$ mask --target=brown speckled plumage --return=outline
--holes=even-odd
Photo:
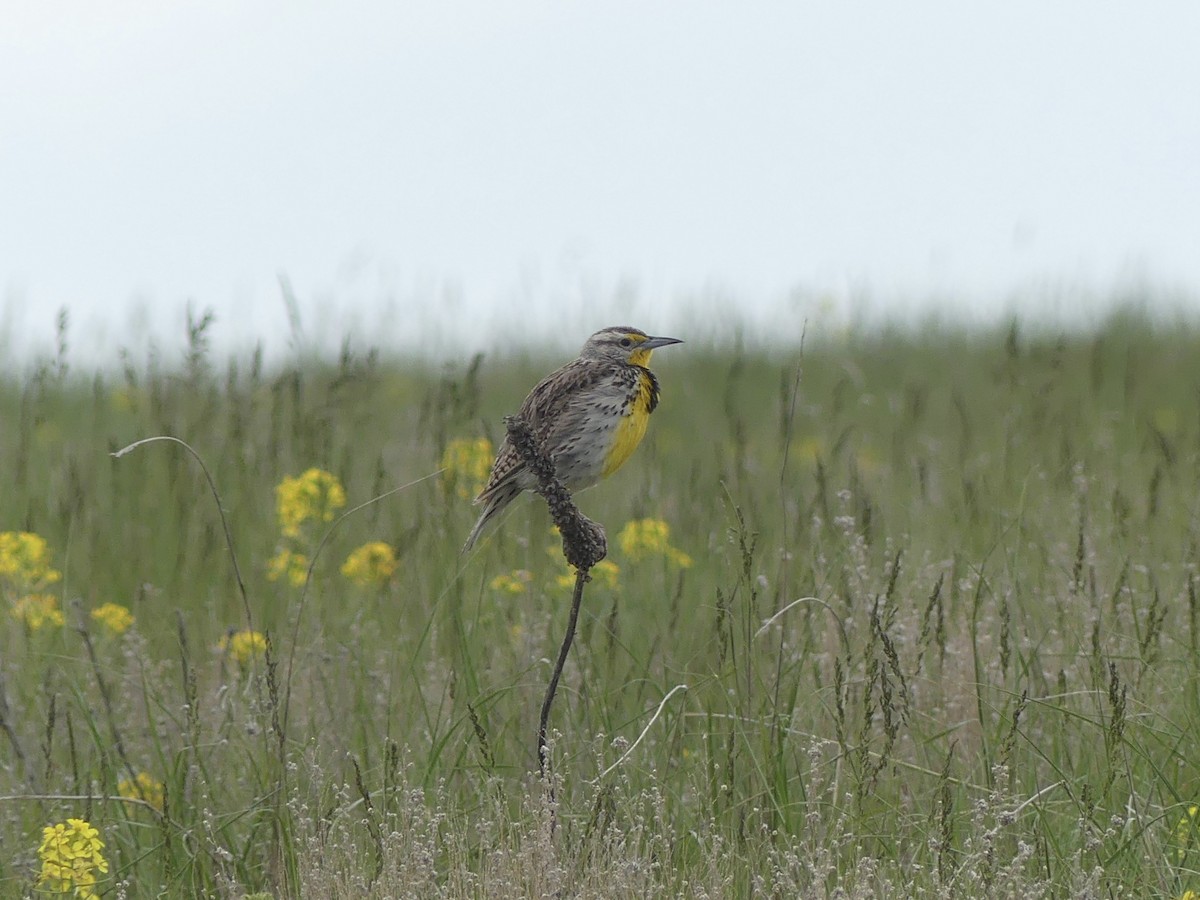
[[[572,493],[591,486],[620,466],[642,438],[646,417],[659,405],[660,383],[646,365],[654,348],[680,342],[671,338],[653,338],[633,327],[619,326],[599,330],[585,343],[579,357],[540,381],[527,396],[516,415],[530,426],[539,447],[553,460],[558,478]],[[499,449],[488,482],[475,501],[484,508],[463,549],[469,551],[487,525],[523,491],[535,488],[536,480],[506,436]]]

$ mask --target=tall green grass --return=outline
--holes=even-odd
[[[53,547],[64,626],[32,628],[0,610],[0,894],[32,892],[43,827],[76,816],[100,829],[112,870],[101,883],[111,896],[691,896],[1177,896],[1200,887],[1200,851],[1188,812],[1200,799],[1197,531],[1200,496],[1200,331],[1119,316],[1092,335],[954,332],[853,334],[784,354],[686,345],[655,355],[664,395],[645,444],[620,474],[576,499],[585,513],[607,526],[616,584],[592,581],[552,718],[552,782],[536,779],[537,712],[568,611],[570,589],[546,512],[530,498],[470,557],[458,553],[476,511],[435,473],[451,439],[502,435],[502,418],[556,361],[469,360],[443,366],[366,356],[266,370],[253,358],[222,362],[205,353],[203,322],[194,323],[191,355],[177,370],[148,359],[103,376],[73,371],[66,356],[0,382],[0,531],[34,531]],[[274,486],[314,466],[337,475],[352,508],[403,484],[413,484],[336,522],[304,587],[267,579],[267,564],[281,546]],[[348,553],[370,540],[393,545],[400,565],[387,584],[359,588],[338,572]],[[693,561],[623,554],[616,535],[629,520],[663,519],[673,545]],[[220,639],[247,627],[269,636],[269,652],[240,664]],[[124,635],[109,634],[88,612],[108,601],[129,607],[137,621]],[[141,771],[165,785],[163,808],[118,785]],[[148,443],[116,459],[113,452],[151,434],[184,439],[208,468],[178,444]],[[524,590],[513,593],[492,580],[516,572]],[[329,525],[308,534],[310,556]]]

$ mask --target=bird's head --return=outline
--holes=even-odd
[[[664,337],[653,337],[636,328],[625,326],[613,326],[598,331],[587,340],[581,351],[580,356],[585,359],[606,360],[631,363],[635,365],[647,366],[654,349],[672,344],[683,343],[679,339]]]

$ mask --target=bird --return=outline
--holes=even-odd
[[[659,382],[648,366],[653,350],[683,341],[677,338],[652,336],[632,326],[612,326],[597,331],[586,340],[577,358],[539,381],[522,403],[517,416],[527,422],[540,446],[553,462],[559,479],[572,493],[592,486],[622,467],[645,436],[650,414],[657,408],[660,396]],[[461,552],[470,551],[488,525],[523,492],[535,490],[538,481],[506,437],[499,447],[487,482],[473,502],[484,507]]]

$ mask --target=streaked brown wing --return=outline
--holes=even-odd
[[[544,441],[560,418],[562,413],[580,394],[597,383],[607,370],[605,366],[577,359],[549,375],[536,385],[522,403],[518,413],[531,427],[539,441]],[[474,502],[478,504],[486,502],[491,495],[514,478],[526,466],[506,437],[502,442],[487,483]]]
[[[591,361],[575,360],[544,379],[529,393],[518,412],[531,426],[540,439],[556,423],[565,409],[572,405],[584,394],[601,380],[609,370],[607,366]]]

